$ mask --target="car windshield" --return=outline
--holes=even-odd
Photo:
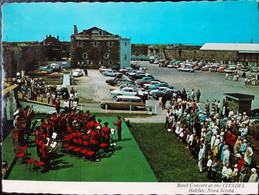
[[[117,96],[115,96],[111,99],[115,102],[117,100]]]

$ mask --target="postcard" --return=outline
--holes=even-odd
[[[191,1],[120,2],[18,1],[6,1],[1,4],[2,24],[2,64],[2,174],[3,192],[11,193],[92,194],[258,194],[259,151],[258,123],[259,117],[259,44],[258,1]]]

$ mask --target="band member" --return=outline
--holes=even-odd
[[[103,129],[102,127],[103,137],[103,143],[107,144],[107,145],[104,149],[104,150],[106,153],[109,152],[110,140],[111,129],[108,127],[108,122],[105,122],[104,125]]]
[[[21,117],[17,117],[17,120],[15,124],[16,130],[18,130],[18,141],[21,146],[24,146],[25,145],[24,134],[24,133],[26,126],[25,122],[23,121]]]
[[[116,117],[118,118],[118,120],[116,124],[113,120],[112,123],[117,126],[118,136],[118,141],[121,141],[121,137],[122,125],[121,117],[120,116]]]

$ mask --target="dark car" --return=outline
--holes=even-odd
[[[69,95],[68,90],[68,89],[64,87],[60,87],[62,88],[57,88],[56,91],[56,95],[58,96],[62,96],[63,99],[68,99],[68,93]]]
[[[258,121],[259,121],[259,108],[257,109],[255,109],[250,112],[250,116],[251,116]]]
[[[165,97],[169,99],[172,97],[173,93],[177,92],[177,90],[173,89],[165,89],[162,91],[157,91],[152,94],[153,98],[155,99],[159,99],[159,97]]]
[[[119,82],[124,81],[128,81],[126,79],[120,78],[116,78],[114,79],[110,79],[106,80],[106,83],[113,86],[117,84]]]
[[[138,73],[134,75],[130,75],[129,78],[133,80],[139,79],[143,79],[142,78],[147,76],[145,75],[147,74],[143,73],[138,74]]]

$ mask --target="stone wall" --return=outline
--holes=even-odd
[[[24,46],[3,45],[3,54],[2,52],[3,58],[3,67],[7,78],[8,77],[15,77],[16,73],[17,72],[23,70],[27,72],[31,70],[33,70],[38,66],[41,61],[47,61],[49,54],[49,46],[39,46],[41,45],[35,46],[30,46],[32,45]]]
[[[132,44],[131,47],[131,54],[135,56],[144,56],[142,55],[147,56],[148,54],[148,45],[146,44]]]
[[[166,59],[171,60],[192,60],[197,61],[195,60],[204,61],[208,61],[212,62],[212,61],[224,63],[228,63],[229,62],[234,64],[241,63],[245,64],[246,60],[251,65],[259,64],[259,53],[239,53],[236,51],[202,51],[200,50],[201,46],[181,45],[172,46],[166,45],[157,45],[155,46],[149,46],[148,51],[149,55],[157,57],[161,56]]]

